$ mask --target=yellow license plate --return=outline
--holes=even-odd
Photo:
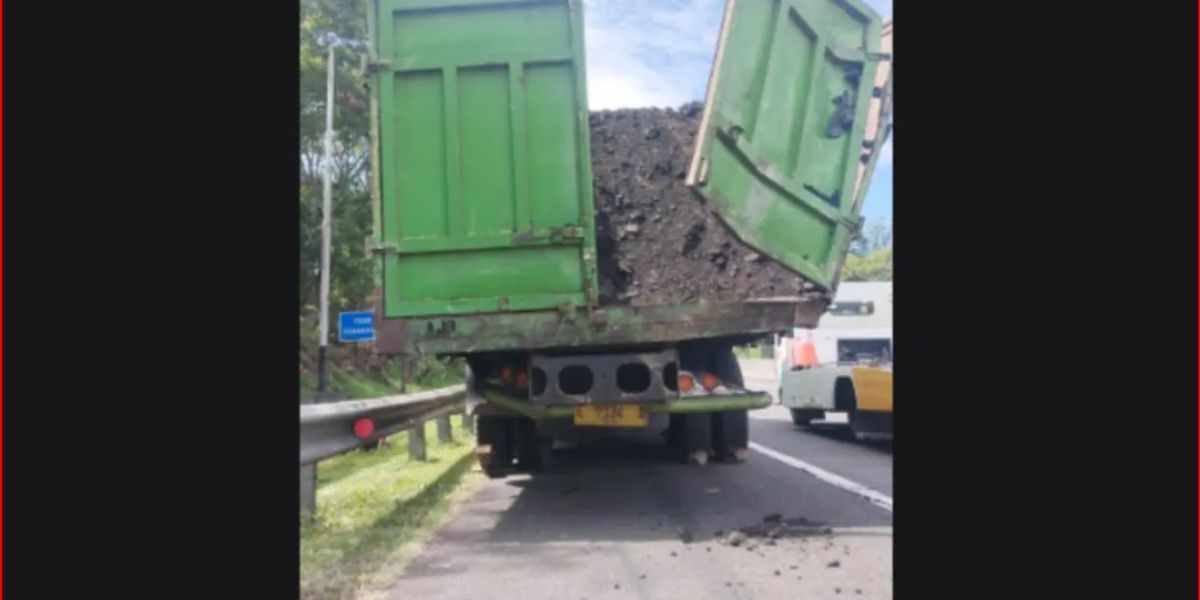
[[[589,405],[576,406],[574,413],[574,424],[578,426],[609,427],[644,427],[648,425],[648,411],[644,406],[634,405]]]

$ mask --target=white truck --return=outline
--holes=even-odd
[[[892,312],[892,282],[845,282],[839,287],[834,301],[814,330],[795,329],[792,337],[780,339],[776,353],[780,380],[779,402],[791,411],[793,421],[800,426],[846,426],[859,438],[891,437],[893,421],[892,383],[893,359]]]

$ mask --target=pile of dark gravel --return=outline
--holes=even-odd
[[[805,280],[741,243],[684,184],[701,117],[702,105],[695,103],[676,108],[627,109],[591,112],[590,123],[601,303],[638,305],[678,304],[701,301],[728,302],[771,297],[803,295]]]

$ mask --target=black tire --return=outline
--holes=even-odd
[[[532,419],[524,418],[517,418],[515,423],[516,435],[516,450],[518,466],[523,470],[530,472],[541,472],[550,466],[552,455],[552,439],[539,435],[536,424]]]
[[[749,422],[747,410],[718,412],[711,415],[713,423],[713,447],[715,452],[720,460],[731,463],[740,463],[744,461],[748,449],[749,437]]]
[[[838,377],[835,382],[835,410],[845,412],[848,417],[848,424],[847,437],[852,440],[857,440],[860,436],[861,424],[857,414],[857,399],[852,381],[845,377]]]
[[[793,423],[798,426],[806,427],[810,425],[812,419],[811,415],[806,414],[805,412],[797,409],[792,409],[790,410]]]
[[[671,445],[685,462],[689,461],[694,454],[701,452],[708,453],[712,447],[712,430],[710,414],[705,413],[670,414]]]
[[[501,478],[507,475],[513,459],[513,430],[511,418],[486,415],[480,415],[477,420],[477,444],[481,446],[488,445],[492,450],[488,453],[479,455],[480,465],[485,474],[490,478]]]
[[[714,452],[719,459],[727,462],[738,463],[743,461],[748,448],[749,436],[749,422],[747,410],[717,412],[711,414],[712,426],[712,439]],[[725,347],[713,352],[709,359],[709,370],[722,381],[739,386],[744,386],[744,379],[732,347]]]
[[[674,447],[682,452],[685,458],[691,462],[704,462],[695,460],[702,449],[716,455],[720,459],[736,463],[742,461],[748,446],[748,410],[680,415],[672,415],[671,422],[670,438],[675,441]],[[724,382],[744,387],[744,382],[740,367],[731,345],[708,344],[685,345],[680,347],[680,364],[683,369],[695,372],[710,372]]]

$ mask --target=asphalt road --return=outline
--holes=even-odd
[[[536,476],[516,475],[479,484],[450,520],[404,570],[403,578],[384,596],[393,600],[479,598],[543,599],[668,598],[720,599],[731,598],[891,598],[892,581],[892,472],[890,447],[868,445],[794,427],[785,408],[775,406],[752,413],[750,458],[742,465],[711,463],[700,468],[670,461],[661,442],[651,434],[642,442],[558,450],[553,468]],[[729,531],[762,525],[765,517],[791,523],[777,540],[758,534],[736,545],[728,543]],[[767,361],[744,361],[747,387],[773,390],[776,385]]]

